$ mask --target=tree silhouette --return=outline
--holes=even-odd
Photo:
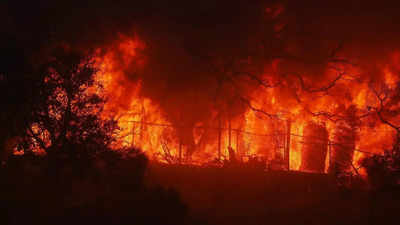
[[[17,137],[23,136],[25,132],[25,128],[30,123],[32,114],[31,113],[37,94],[39,90],[37,85],[40,77],[34,74],[32,66],[29,61],[25,51],[24,44],[18,41],[13,37],[5,35],[0,38],[1,57],[0,66],[0,106],[2,110],[0,110],[0,122],[1,126],[0,131],[0,161],[4,161],[10,154],[12,149],[8,146],[16,141]]]
[[[72,159],[75,158],[89,158],[99,152],[106,150],[113,141],[113,133],[117,128],[116,120],[108,119],[103,119],[101,115],[105,100],[100,94],[102,86],[95,81],[96,70],[93,58],[90,54],[86,55],[64,48],[56,49],[49,61],[42,66],[39,72],[42,79],[40,83],[39,91],[32,114],[32,119],[27,129],[22,148],[26,151],[42,150],[46,152],[49,156],[56,155]]]
[[[377,100],[376,106],[369,106],[369,110],[371,114],[376,116],[379,121],[388,126],[394,130],[394,142],[391,150],[385,150],[383,155],[375,155],[365,158],[362,162],[362,166],[366,169],[370,183],[374,189],[383,189],[399,187],[400,177],[400,133],[399,116],[400,109],[399,105],[400,99],[400,83],[397,83],[391,87],[383,83],[379,83],[374,86],[371,84],[370,88]]]

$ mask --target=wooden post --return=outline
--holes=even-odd
[[[291,130],[291,122],[289,118],[287,121],[287,123],[286,140],[284,156],[287,169],[290,170],[290,146]]]
[[[179,164],[181,164],[182,160],[182,143],[181,138],[179,138],[180,142],[179,140]]]
[[[140,129],[140,141],[142,141],[144,134],[145,118],[145,109],[143,103],[142,104],[141,120]]]
[[[228,145],[230,149],[231,147],[231,120],[229,117],[229,121],[228,126],[229,130],[228,133],[229,131],[228,138],[229,136],[228,141]]]
[[[329,172],[332,168],[332,145],[331,147],[332,143],[328,140],[328,169],[327,167],[328,174]]]
[[[131,132],[132,134],[131,147],[133,148],[135,144],[135,139],[134,141],[135,137],[135,127],[136,129],[135,121],[133,121],[132,124],[132,128]]]
[[[239,130],[236,130],[236,151],[237,155],[240,159],[241,161],[242,158],[240,153],[239,152]]]
[[[220,161],[221,157],[221,134],[222,130],[221,125],[221,118],[220,115],[218,120],[219,120],[218,124],[219,122],[218,133],[218,161]]]

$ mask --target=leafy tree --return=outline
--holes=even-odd
[[[99,93],[102,87],[101,84],[95,81],[96,69],[92,55],[84,55],[64,47],[54,51],[50,60],[39,69],[39,74],[42,78],[40,84],[38,96],[35,99],[35,106],[32,112],[32,119],[27,129],[22,148],[26,151],[31,151],[40,150],[44,151],[50,156],[61,156],[65,158],[89,158],[100,151],[107,150],[110,144],[114,141],[113,134],[117,127],[116,121],[109,119],[104,119],[101,114],[104,106],[105,100]]]

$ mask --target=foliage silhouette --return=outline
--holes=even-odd
[[[391,150],[385,150],[383,155],[375,155],[368,157],[364,158],[362,162],[362,166],[366,169],[368,175],[368,179],[372,188],[376,190],[389,189],[400,189],[400,144],[398,139]]]
[[[86,56],[68,49],[61,48],[54,51],[49,61],[42,66],[41,73],[44,74],[40,89],[39,97],[35,108],[33,112],[33,117],[32,126],[29,128],[24,149],[40,148],[50,155],[56,151],[61,152],[72,158],[81,157],[89,157],[97,152],[105,150],[113,140],[113,133],[117,128],[116,120],[108,119],[103,119],[101,115],[105,101],[105,99],[96,93],[101,89],[101,85],[95,81],[96,69],[93,61],[91,55]],[[80,147],[84,146],[84,149],[77,150],[78,145]]]
[[[0,159],[8,161],[0,167],[0,216],[2,224],[127,224],[185,224],[187,210],[176,191],[159,187],[155,188],[146,186],[144,181],[148,163],[146,156],[140,150],[131,148],[111,150],[110,145],[113,141],[113,134],[118,128],[114,120],[100,117],[106,99],[98,94],[101,87],[94,79],[96,71],[90,54],[81,54],[65,47],[57,48],[43,64],[32,66],[16,43],[11,43],[4,53],[10,57],[0,65],[0,103],[3,109],[0,113],[1,131],[1,152],[8,156]],[[14,139],[13,146],[8,146],[8,150],[13,150],[16,142],[18,150],[23,150],[24,155],[13,155],[9,152],[4,152],[10,139]]]

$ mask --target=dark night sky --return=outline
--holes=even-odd
[[[324,39],[342,40],[364,42],[393,41],[397,40],[400,21],[398,10],[400,6],[399,1],[358,1],[352,0],[340,1],[260,1],[228,1],[224,0],[186,1],[181,0],[165,1],[156,0],[136,1],[57,1],[45,0],[29,1],[7,0],[0,4],[0,11],[3,33],[8,33],[11,38],[15,38],[29,45],[46,45],[50,37],[57,39],[63,39],[73,43],[95,44],[113,38],[116,32],[132,32],[133,28],[154,37],[173,36],[180,38],[187,45],[213,48],[227,42],[234,46],[236,41],[245,39],[259,28],[263,18],[266,7],[277,2],[285,6],[285,11],[282,17],[288,24],[287,37],[292,40],[296,38],[305,43],[312,42],[315,47],[315,42]]]
[[[12,42],[24,49],[26,55],[31,55],[53,42],[63,41],[80,48],[103,46],[116,38],[118,33],[129,35],[136,33],[146,42],[156,49],[154,61],[159,66],[151,71],[146,94],[154,99],[160,96],[166,96],[167,91],[171,98],[185,106],[192,95],[185,97],[184,90],[178,86],[184,86],[189,90],[196,89],[200,91],[208,90],[210,86],[209,81],[215,74],[207,74],[204,59],[211,55],[218,55],[225,57],[232,55],[250,54],[247,49],[255,49],[262,38],[267,44],[267,57],[276,54],[289,53],[298,57],[309,63],[306,70],[317,73],[322,70],[312,63],[324,57],[340,42],[344,43],[343,54],[368,64],[384,59],[394,49],[399,49],[400,25],[400,2],[343,0],[331,1],[301,1],[297,0],[275,1],[233,1],[221,0],[185,1],[181,0],[165,1],[148,0],[142,1],[73,1],[65,0],[59,1],[49,0],[27,1],[10,0],[0,4],[0,17],[2,34],[1,44],[6,46]],[[264,11],[268,7],[276,7],[281,4],[285,10],[278,17],[272,18]],[[206,107],[211,94],[207,93],[203,104],[200,99],[197,106],[189,105],[188,111],[200,111]],[[277,24],[285,24],[286,27],[278,38],[273,28]],[[158,89],[168,83],[166,91]],[[181,101],[176,99],[181,96]]]

